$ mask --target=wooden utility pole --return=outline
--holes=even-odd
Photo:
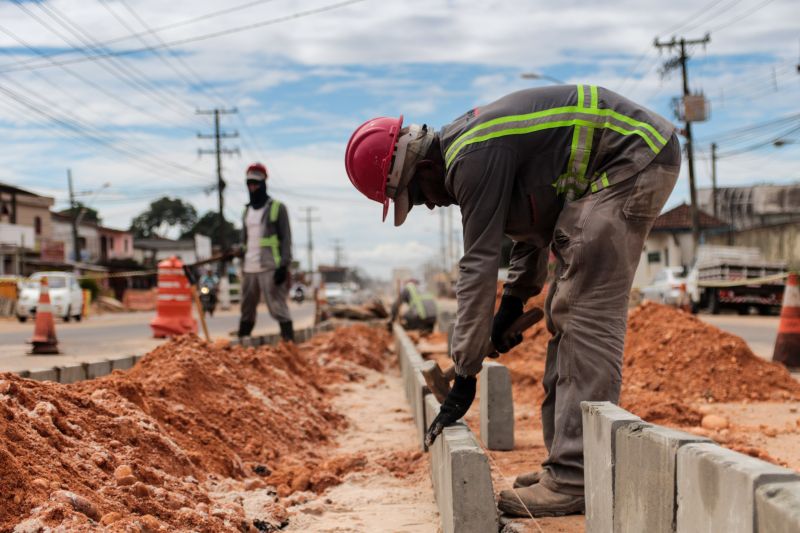
[[[686,51],[687,45],[707,44],[710,40],[710,35],[706,34],[702,39],[689,40],[682,38],[678,40],[674,37],[668,42],[661,42],[656,38],[653,45],[659,49],[666,48],[670,50],[677,48],[679,52],[679,56],[668,61],[664,64],[663,73],[680,66],[682,74],[684,102],[686,97],[690,95],[688,80],[687,62],[689,58]],[[691,121],[686,116],[685,125],[686,150],[688,162],[690,193],[693,243],[696,251],[700,238],[700,230],[699,215],[697,203],[696,183],[695,179]]]
[[[711,175],[712,183],[712,199],[711,197],[713,214],[716,219],[718,217],[717,196],[717,185],[716,172],[717,154],[716,156],[717,144],[712,142],[711,147],[711,153],[712,171]]]
[[[74,259],[75,263],[80,262],[80,246],[78,228],[78,224],[79,210],[75,198],[71,169],[67,169],[67,173],[69,193],[69,199],[72,217],[71,216],[72,235],[73,239]]]
[[[218,239],[223,252],[227,250],[228,245],[225,233],[224,200],[224,191],[226,184],[223,178],[222,171],[221,155],[224,154],[230,155],[235,154],[240,155],[239,149],[223,147],[221,143],[222,139],[234,138],[238,137],[238,132],[230,133],[221,132],[220,127],[220,115],[225,114],[233,114],[239,112],[235,108],[230,110],[215,108],[211,110],[197,110],[197,114],[214,116],[214,123],[215,129],[213,134],[196,134],[199,139],[215,139],[215,148],[211,150],[198,149],[198,155],[211,154],[216,156],[217,174],[218,210]]]
[[[305,217],[299,221],[307,223],[307,257],[309,277],[308,283],[311,283],[311,279],[313,276],[314,269],[313,264],[313,246],[312,223],[321,221],[319,219],[312,216],[313,211],[317,210],[317,207],[309,206],[301,209],[305,211]]]

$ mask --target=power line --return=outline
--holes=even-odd
[[[711,29],[710,32],[717,32],[734,24],[740,21],[754,13],[774,1],[775,0],[765,0],[751,9],[747,11],[742,13],[737,17],[729,21]]]
[[[122,36],[98,43],[103,47],[125,41],[154,32],[162,32],[162,31],[192,24],[204,20],[251,7],[260,4],[268,3],[275,0],[258,0],[212,12],[192,18],[171,23],[155,28],[155,29]],[[66,50],[64,51],[56,51],[45,55],[44,57],[50,58],[77,52],[77,50]],[[22,63],[28,64],[37,60],[33,58]],[[1,70],[5,65],[0,65]]]
[[[108,63],[98,63],[104,70],[132,88],[138,88],[155,102],[178,114],[182,113],[173,105],[186,106],[186,112],[190,109],[181,99],[174,96],[167,91],[150,82],[145,74],[132,65],[128,65],[116,58],[109,58]],[[68,32],[90,50],[100,53],[104,52],[90,35],[54,7],[45,3],[38,3],[39,9]],[[68,45],[78,50],[80,49],[53,27],[22,4],[22,0],[12,0],[14,4],[33,18],[41,25],[56,35]]]
[[[136,105],[128,101],[68,67],[53,63],[53,66],[57,66],[71,76],[83,83],[91,87],[102,94],[126,107],[133,109],[141,114],[146,115],[163,123],[167,123],[179,129],[187,129],[193,132],[192,129],[180,124],[166,120],[163,115],[159,115]],[[32,46],[24,40],[3,26],[0,26],[0,31],[8,36],[27,49],[51,62],[54,61],[47,57],[40,51]]]
[[[123,56],[150,52],[172,46],[176,46],[215,38],[231,34],[290,21],[342,8],[347,6],[366,1],[367,0],[346,0],[312,9],[296,12],[292,14],[214,32],[167,42],[162,44],[139,48],[115,51],[109,50],[93,55],[87,55],[82,57],[59,61],[54,61],[54,65],[64,65],[98,60],[113,56]],[[4,68],[0,65],[0,73],[5,73],[23,70],[46,68],[53,66],[53,64],[35,63],[11,68]]]

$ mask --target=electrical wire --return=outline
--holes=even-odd
[[[160,123],[167,124],[178,129],[188,130],[194,134],[195,130],[173,121],[169,120],[165,117],[134,104],[102,86],[87,77],[80,74],[73,69],[66,66],[58,65],[52,65],[57,66],[62,70],[74,78],[97,91],[105,96],[126,107],[156,120]],[[5,34],[24,47],[34,53],[49,61],[53,61],[47,57],[41,51],[34,47],[11,31],[0,25],[0,32]]]
[[[172,46],[177,46],[219,37],[245,31],[290,21],[338,9],[366,1],[367,0],[345,0],[315,8],[296,12],[291,14],[244,25],[167,42],[142,48],[137,48],[115,51],[111,49],[95,55],[88,55],[67,60],[55,61],[51,64],[41,63],[28,64],[28,65],[9,68],[0,67],[0,73],[5,73],[23,70],[46,68],[53,66],[87,62],[100,60],[110,56],[122,56],[138,54]]]
[[[737,17],[727,22],[715,27],[710,30],[710,32],[717,32],[721,30],[739,22],[745,18],[756,12],[775,0],[765,0],[751,9],[747,11],[742,13]]]

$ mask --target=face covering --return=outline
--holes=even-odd
[[[248,189],[250,199],[250,203],[249,205],[255,209],[259,209],[265,206],[268,199],[266,184],[266,180],[248,180],[248,185],[252,183],[258,183],[258,188],[254,190]]]

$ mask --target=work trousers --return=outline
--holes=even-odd
[[[565,204],[556,224],[551,248],[556,259],[556,272],[545,303],[548,330],[553,335],[548,345],[544,379],[545,398],[542,405],[543,436],[549,455],[543,465],[545,472],[541,482],[547,488],[563,493],[580,495],[584,493],[582,420],[580,402],[585,401],[609,401],[618,404],[621,388],[623,351],[630,289],[648,233],[675,185],[680,167],[680,151],[678,139],[674,136],[661,155],[637,175],[598,192]]]
[[[274,282],[274,269],[257,273],[243,273],[241,301],[241,322],[255,323],[256,317],[256,310],[262,293],[271,317],[280,323],[292,320],[287,303],[289,289],[287,281],[278,286]]]

